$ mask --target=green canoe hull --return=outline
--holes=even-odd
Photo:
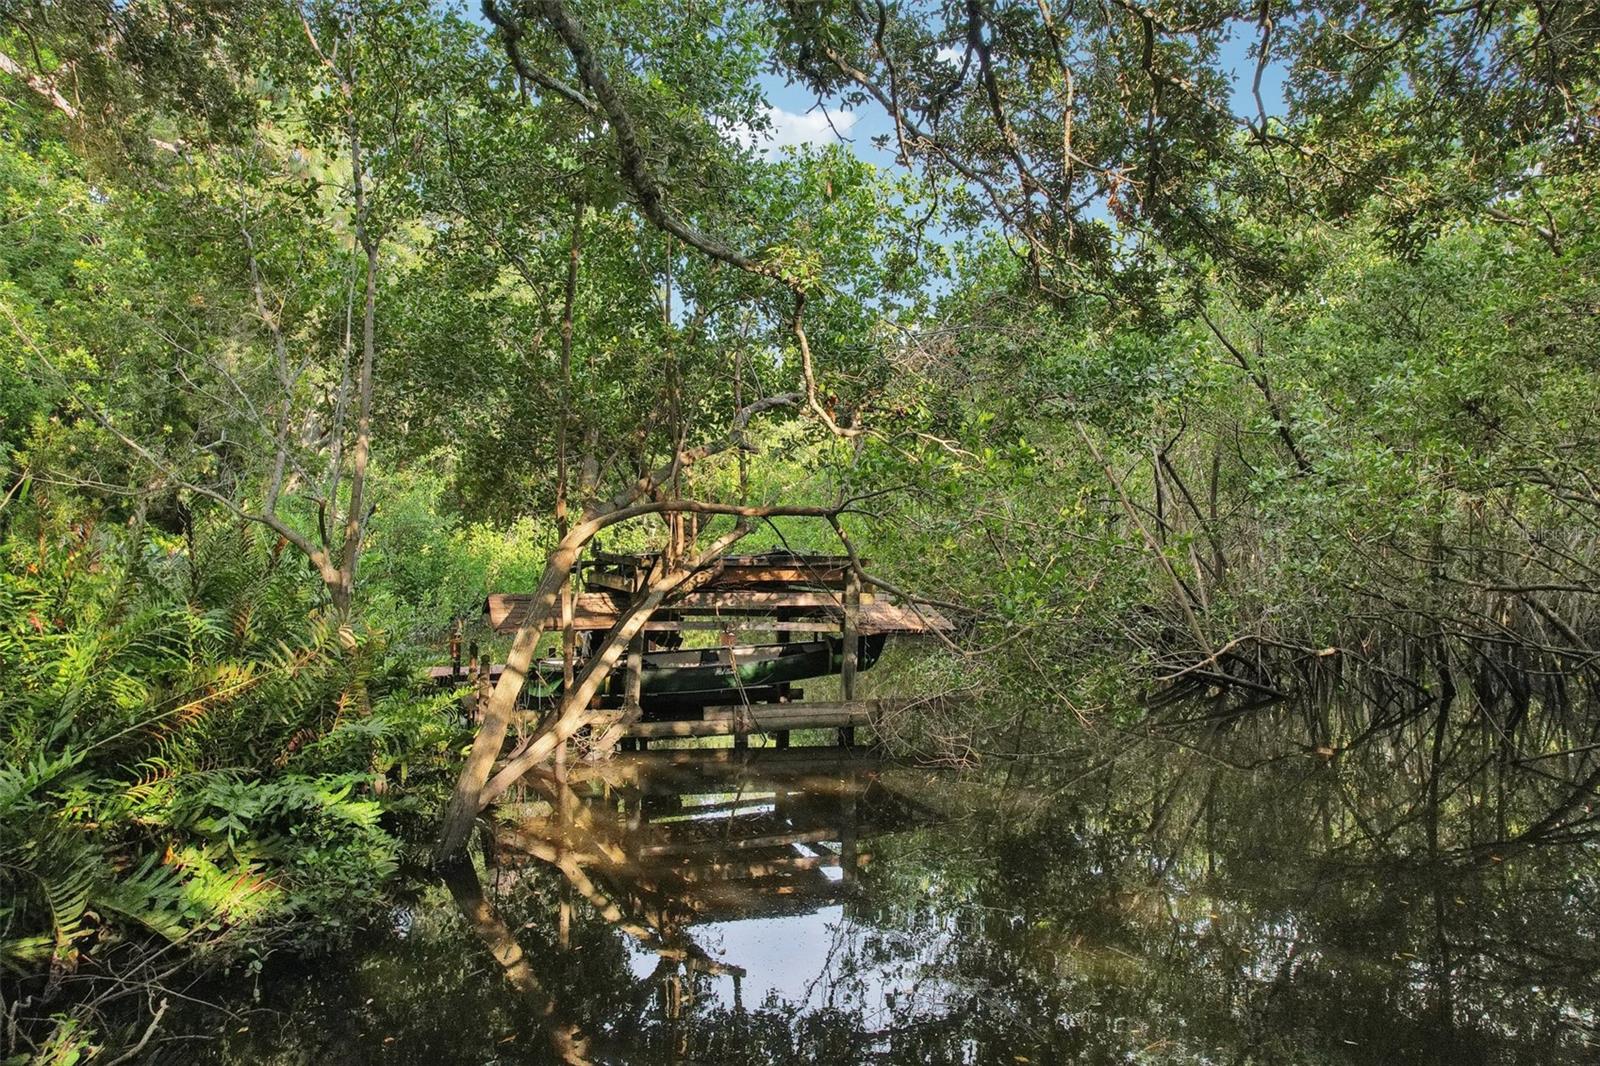
[[[654,697],[732,697],[735,703],[741,690],[771,687],[840,673],[843,665],[842,639],[827,639],[814,641],[648,654],[644,658],[641,679],[641,701]],[[859,638],[857,669],[870,669],[880,657],[886,639],[882,635]]]
[[[842,672],[842,638],[829,638],[811,641],[645,653],[642,663],[640,700],[646,712],[741,702],[744,696],[758,695],[767,699],[775,687]],[[562,686],[559,660],[543,660],[529,679],[528,695],[546,699],[558,697]],[[881,634],[858,638],[857,670],[868,670],[880,659],[887,637]],[[607,691],[611,696],[621,696],[625,680],[624,672],[620,667],[609,677]]]

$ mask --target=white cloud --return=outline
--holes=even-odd
[[[842,109],[826,115],[821,108],[804,113],[793,113],[777,107],[768,107],[768,116],[772,124],[771,138],[775,147],[781,147],[832,142],[839,135],[846,135],[859,118],[855,113]]]
[[[952,46],[943,46],[936,51],[935,56],[936,60],[951,66],[959,67],[964,60],[966,50]]]
[[[758,147],[768,155],[776,156],[785,148],[803,145],[828,144],[847,134],[860,117],[850,110],[842,109],[824,113],[820,107],[803,113],[792,112],[779,107],[768,106],[765,112],[771,127],[758,133],[747,126],[737,125],[728,130],[730,137],[737,142],[749,147]]]

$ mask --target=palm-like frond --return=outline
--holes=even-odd
[[[383,672],[381,643],[364,634],[350,652],[317,608],[315,585],[300,570],[274,564],[255,530],[230,522],[198,535],[191,554],[135,552],[149,579],[128,583],[110,566],[91,576],[13,570],[0,579],[0,932],[0,964],[23,973],[70,968],[80,951],[94,951],[107,923],[170,940],[204,939],[241,924],[265,929],[291,922],[338,935],[350,884],[392,871],[397,844],[381,826],[384,807],[365,792],[372,773],[403,763],[418,746],[439,743],[446,703],[373,689]]]

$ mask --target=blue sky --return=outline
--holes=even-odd
[[[757,144],[773,158],[797,145],[844,143],[855,155],[888,172],[899,166],[894,158],[893,123],[880,105],[870,100],[853,110],[838,107],[836,101],[820,101],[802,86],[786,82],[781,76],[770,74],[761,79],[772,127]],[[1230,107],[1237,116],[1253,118],[1259,113],[1252,91],[1256,62],[1249,49],[1256,38],[1254,24],[1240,23],[1234,35],[1223,44],[1220,57],[1232,80]],[[1261,99],[1269,116],[1282,116],[1287,111],[1283,92],[1286,71],[1280,63],[1270,62],[1262,73]],[[1087,215],[1113,225],[1103,197],[1087,207]],[[955,236],[937,222],[927,235],[935,241],[948,244]],[[877,146],[874,139],[887,136],[884,149]]]
[[[837,107],[833,101],[821,102],[799,85],[788,84],[778,75],[768,75],[761,80],[773,126],[762,146],[773,155],[793,145],[834,143],[843,139],[858,156],[886,169],[895,166],[892,145],[888,150],[876,148],[873,138],[893,133],[892,123],[881,107],[870,101],[854,111]],[[1222,60],[1232,73],[1233,89],[1230,104],[1236,115],[1254,117],[1257,110],[1251,91],[1255,62],[1248,49],[1254,40],[1254,26],[1246,25],[1222,46]],[[1269,115],[1280,116],[1286,111],[1283,93],[1285,70],[1279,63],[1269,63],[1262,77],[1262,97]]]
[[[856,155],[886,170],[895,166],[892,148],[879,149],[873,138],[893,134],[892,123],[881,107],[871,101],[854,110],[837,107],[835,101],[821,101],[800,86],[786,82],[781,76],[764,75],[761,85],[768,103],[771,127],[761,142],[763,149],[774,156],[789,147],[806,144],[846,143]],[[1233,36],[1222,45],[1222,61],[1231,71],[1233,83],[1231,106],[1236,115],[1255,117],[1257,110],[1251,91],[1255,63],[1248,50],[1255,39],[1255,26],[1240,22]],[[1269,115],[1280,116],[1286,111],[1283,93],[1285,72],[1280,63],[1272,62],[1263,73],[1262,97]],[[477,0],[445,0],[468,19],[489,30]]]

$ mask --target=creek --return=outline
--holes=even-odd
[[[214,1063],[469,1064],[567,1062],[662,1063],[1591,1063],[1600,1051],[1600,850],[1593,840],[1593,799],[1571,782],[1582,757],[1511,751],[1478,722],[1421,716],[1341,750],[1317,742],[1329,715],[1282,707],[1169,731],[1100,729],[1072,750],[959,770],[932,770],[840,748],[650,750],[572,769],[563,785],[544,778],[501,807],[474,863],[418,885],[391,923],[348,954],[313,965],[269,969],[206,1055]]]

